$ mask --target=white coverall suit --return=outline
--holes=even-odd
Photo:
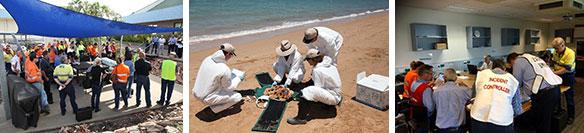
[[[294,52],[289,55],[288,60],[286,60],[284,56],[279,56],[277,60],[273,65],[273,69],[276,74],[276,76],[274,76],[274,81],[278,82],[282,81],[285,74],[287,74],[286,79],[287,77],[286,83],[284,84],[289,85],[293,82],[296,83],[300,83],[303,79],[305,70],[304,65],[304,61],[302,56],[296,49]]]
[[[242,100],[241,94],[234,91],[234,90],[241,81],[240,77],[233,77],[230,68],[226,64],[225,56],[222,51],[223,50],[219,50],[212,55],[204,59],[198,72],[193,90],[194,96],[205,104],[210,106],[211,110],[216,113],[220,112],[228,108]]]
[[[324,27],[314,27],[317,31],[318,35],[316,41],[308,44],[306,44],[306,47],[310,49],[316,49],[322,53],[323,55],[328,56],[333,59],[332,60],[332,64],[336,66],[337,62],[337,57],[340,50],[343,44],[343,37],[337,32],[331,29]]]
[[[312,79],[314,82],[314,86],[309,86],[301,90],[302,96],[307,100],[317,102],[321,102],[328,105],[337,105],[340,101],[342,96],[341,93],[341,80],[336,66],[332,65],[332,60],[329,56],[324,56],[323,61],[317,64],[313,69],[312,75]]]

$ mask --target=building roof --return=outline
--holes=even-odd
[[[140,13],[131,14],[131,15],[121,18],[123,22],[132,23],[142,23],[153,22],[169,20],[173,20],[182,19],[183,17],[182,5],[178,5],[180,6],[175,6],[162,9],[156,10]]]
[[[142,23],[162,21],[182,19],[183,18],[182,11],[183,7],[182,0],[158,0],[154,2],[135,12],[130,15],[126,16],[122,18],[122,21],[129,23]]]

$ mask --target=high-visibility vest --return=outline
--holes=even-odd
[[[13,56],[15,56],[10,53],[4,52],[4,59],[5,63],[10,63],[12,58]]]
[[[42,74],[40,70],[37,66],[36,64],[31,61],[27,59],[25,62],[25,73],[26,81],[30,83],[32,83],[41,82],[42,80],[41,75],[42,77]]]
[[[429,84],[425,83],[422,83],[418,86],[417,86],[416,90],[412,92],[412,90],[411,89],[407,89],[411,97],[415,99],[415,101],[412,101],[412,104],[416,106],[423,106],[423,95],[424,91],[430,87]]]
[[[97,56],[97,52],[96,47],[92,46],[89,46],[88,50],[92,56]]]
[[[41,57],[43,53],[44,50],[41,48],[37,48],[39,49],[35,50],[36,54],[37,57]]]
[[[481,71],[477,73],[475,85],[476,87],[476,96],[470,112],[472,118],[478,121],[483,122],[490,123],[501,126],[505,126],[509,125],[513,122],[514,114],[512,103],[513,98],[518,90],[519,83],[512,74],[508,73],[502,74],[498,74],[494,73],[491,69]]]
[[[77,46],[77,50],[80,51],[85,51],[85,46],[80,44],[80,45]]]
[[[65,44],[58,44],[58,49],[60,50],[64,50],[66,48]]]
[[[532,92],[532,93],[537,94],[541,86],[544,82],[544,81],[551,85],[560,85],[562,82],[562,78],[555,74],[554,73],[544,60],[536,56],[535,56],[528,54],[524,54],[518,57],[520,57],[525,58],[531,65],[536,76],[532,84],[532,88],[530,88]]]
[[[73,77],[74,75],[72,66],[68,64],[59,64],[54,70],[53,75],[55,78],[56,76],[58,80],[64,82],[68,80],[68,79]]]
[[[164,60],[162,63],[161,78],[165,80],[172,80],[172,81],[176,80],[176,70],[177,62],[170,60]]]
[[[129,67],[125,65],[122,63],[121,63],[117,65],[112,72],[112,75],[116,77],[114,82],[121,83],[126,83],[128,82],[128,78],[130,75],[130,71]]]

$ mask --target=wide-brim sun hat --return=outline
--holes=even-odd
[[[316,39],[318,35],[318,31],[314,28],[310,28],[306,30],[305,33],[305,34],[303,38],[303,42],[306,44],[308,44],[314,41],[314,39]]]
[[[276,54],[279,56],[287,56],[294,52],[297,48],[295,44],[292,43],[288,40],[283,40],[280,42],[280,46],[275,49],[276,50]]]

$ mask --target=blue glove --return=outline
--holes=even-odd
[[[275,80],[272,84],[272,86],[278,85],[277,84],[277,82]]]
[[[284,84],[284,88],[288,88],[288,85],[286,84]]]

